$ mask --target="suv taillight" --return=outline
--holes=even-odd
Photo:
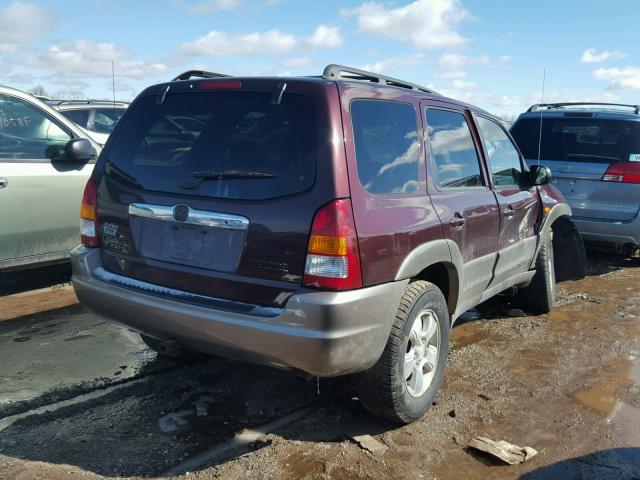
[[[602,181],[606,182],[629,183],[640,183],[640,162],[622,162],[620,163],[615,163],[610,165],[604,175]]]
[[[328,203],[315,213],[308,245],[303,283],[308,286],[338,290],[344,290],[362,287],[362,280],[358,242],[350,199],[339,199]]]
[[[81,243],[86,246],[95,247],[99,246],[98,227],[97,190],[94,181],[90,178],[85,187],[82,199],[80,212],[81,224]]]

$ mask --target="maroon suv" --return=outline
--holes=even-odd
[[[108,140],[85,191],[81,209],[83,245],[73,250],[73,282],[80,301],[97,313],[141,332],[148,346],[170,357],[197,351],[303,371],[316,376],[334,376],[360,372],[360,399],[370,411],[395,421],[410,422],[420,417],[432,402],[445,371],[450,327],[461,313],[514,286],[523,308],[543,313],[552,309],[556,280],[584,277],[584,250],[561,194],[549,184],[550,173],[546,167],[528,168],[501,123],[486,112],[404,81],[331,64],[321,77],[289,78],[183,77],[147,88],[131,105]]]

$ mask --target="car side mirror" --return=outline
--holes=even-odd
[[[531,184],[536,186],[540,186],[545,185],[550,183],[552,179],[552,172],[548,167],[540,165],[535,165],[530,167],[529,173],[530,173]]]
[[[87,162],[96,158],[97,153],[89,140],[85,138],[73,138],[67,142],[64,149],[66,158],[68,161]]]

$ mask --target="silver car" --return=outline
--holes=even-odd
[[[78,242],[79,226],[78,214],[84,187],[93,169],[100,146],[76,125],[42,101],[26,93],[7,87],[0,86],[0,271],[68,260],[70,251]]]
[[[553,174],[553,183],[563,193],[573,212],[572,219],[586,242],[592,246],[624,253],[630,255],[637,254],[640,246],[640,106],[596,103],[583,104],[575,103],[534,105],[519,117],[511,129],[512,135],[530,165],[540,164],[549,167]]]
[[[57,101],[53,100],[47,102],[69,119],[81,127],[97,142],[101,145],[105,144],[108,137],[113,130],[116,124],[125,111],[129,104],[125,102],[116,102],[93,100],[79,100]]]

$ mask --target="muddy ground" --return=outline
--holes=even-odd
[[[156,358],[132,332],[104,322],[76,304],[69,287],[59,286],[15,294],[23,280],[42,287],[34,279],[4,278],[12,293],[0,298],[0,469],[0,479],[135,478],[170,477],[205,479],[403,479],[640,479],[640,262],[592,254],[587,279],[561,284],[557,307],[550,315],[522,316],[518,311],[469,312],[455,327],[446,381],[428,415],[409,426],[398,426],[373,418],[360,407],[349,378],[322,382],[281,371],[217,359],[200,359],[182,364]],[[467,441],[479,434],[537,449],[539,455],[519,466],[503,466],[466,448]],[[370,454],[351,439],[367,433],[387,447],[384,453]]]

